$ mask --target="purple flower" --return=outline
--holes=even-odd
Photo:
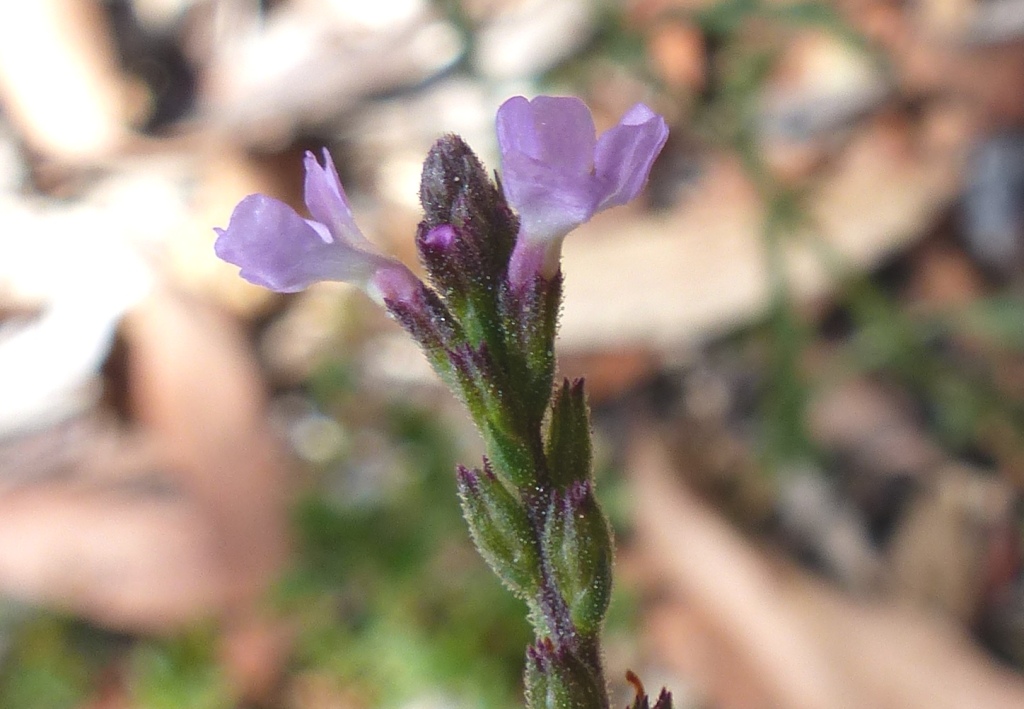
[[[420,282],[403,264],[383,254],[365,238],[355,223],[343,188],[329,152],[325,148],[323,167],[309,151],[305,157],[305,203],[313,219],[305,219],[285,203],[261,194],[247,196],[236,206],[226,229],[215,229],[218,235],[214,248],[218,257],[240,267],[240,275],[250,282],[278,292],[296,292],[320,280],[346,281],[366,290],[375,300],[408,300],[419,290]]]
[[[511,98],[500,107],[497,116],[497,131],[502,160],[502,179],[506,197],[521,219],[520,234],[511,260],[509,277],[513,284],[528,284],[537,273],[549,279],[557,273],[562,241],[569,232],[602,210],[627,203],[638,195],[646,182],[652,165],[669,135],[666,121],[643,104],[638,104],[625,113],[619,123],[598,138],[590,112],[584,103],[577,98],[540,96],[530,101],[522,97]]]

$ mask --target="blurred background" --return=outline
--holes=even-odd
[[[1021,566],[1024,471],[1024,2],[1017,0],[111,0],[0,0],[0,707],[7,709],[413,709],[521,707],[520,670],[529,633],[521,605],[504,591],[472,550],[455,499],[453,463],[478,460],[481,442],[400,328],[348,285],[323,284],[287,298],[248,285],[211,253],[214,235],[241,196],[262,191],[301,207],[301,152],[330,147],[366,235],[413,265],[420,161],[439,134],[457,131],[495,168],[494,111],[511,94],[580,95],[603,130],[638,100],[667,116],[673,131],[641,201],[602,215],[567,239],[560,369],[565,376],[586,376],[595,416],[600,494],[617,527],[618,563],[606,658],[617,706],[631,700],[625,670],[672,689],[681,709],[1024,707],[1024,577]]]

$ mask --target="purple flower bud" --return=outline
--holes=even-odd
[[[592,484],[586,480],[571,483],[567,489],[552,491],[542,543],[555,581],[568,606],[574,627],[584,636],[593,636],[598,633],[607,610],[611,592],[613,547],[610,528],[593,494]]]
[[[540,96],[530,101],[522,97],[511,98],[500,107],[497,116],[497,130],[502,159],[502,182],[507,199],[520,218],[521,228],[510,264],[509,279],[514,286],[530,283],[537,274],[549,280],[557,272],[562,240],[572,230],[602,210],[627,203],[638,195],[646,182],[652,165],[669,135],[665,120],[643,104],[637,104],[624,115],[617,125],[598,137],[588,108],[577,98]]]
[[[592,456],[591,443],[590,418],[582,378],[570,383],[567,378],[556,392],[551,403],[546,449],[552,479],[559,485],[570,485],[577,482],[591,479]]]
[[[422,239],[423,247],[441,252],[448,251],[452,249],[457,239],[457,234],[454,228],[448,224],[442,224],[431,229],[425,233]]]
[[[218,235],[214,248],[218,257],[241,268],[240,276],[251,282],[278,292],[293,292],[301,290],[318,281],[329,280],[349,282],[363,289],[379,303],[389,300],[399,302],[406,300],[418,292],[421,283],[403,264],[383,254],[365,238],[356,225],[344,191],[329,152],[325,148],[323,167],[310,152],[305,155],[305,202],[313,219],[305,219],[285,203],[261,194],[250,195],[237,204],[226,229],[215,229]]]
[[[522,501],[493,472],[485,458],[483,471],[469,469],[460,465],[457,469],[457,486],[463,513],[479,551],[494,571],[511,590],[522,598],[532,598],[541,584],[541,565],[526,509]]]

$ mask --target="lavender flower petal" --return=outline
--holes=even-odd
[[[323,226],[304,219],[285,203],[261,194],[245,197],[232,212],[227,229],[216,229],[218,236],[214,246],[217,256],[241,268],[240,276],[251,282],[278,292],[297,292],[320,280],[334,280],[351,282],[364,286],[375,272],[390,261],[381,255],[361,250],[333,238]]]
[[[557,239],[591,218],[596,208],[594,175],[567,175],[556,168],[559,166],[540,162],[521,153],[506,153],[502,160],[502,173],[504,190],[510,204],[519,214],[521,221],[521,234],[534,241],[545,241]]]
[[[596,141],[594,124],[589,109],[578,98],[541,96],[528,101],[522,96],[509,99],[499,109],[497,119],[498,139],[504,153],[520,153],[550,166],[565,176],[577,176],[590,173],[593,166],[593,153]]]
[[[556,239],[590,218],[596,207],[595,195],[598,184],[593,173],[593,157],[596,140],[593,122],[586,105],[574,98],[540,96],[528,102],[523,96],[510,99],[499,108],[496,124],[501,149],[503,186],[510,203],[519,212],[522,223],[522,233],[535,242]]]
[[[364,237],[356,224],[344,190],[330,153],[323,149],[324,165],[320,165],[312,152],[307,151],[304,157],[305,174],[304,195],[306,204],[314,220],[327,226],[335,238],[356,247],[373,249],[371,245]]]
[[[598,139],[589,111],[579,99],[564,97],[539,97],[529,101],[522,97],[515,97],[505,102],[498,111],[497,130],[502,159],[502,182],[508,202],[520,217],[521,229],[509,268],[509,279],[515,286],[529,283],[537,274],[549,279],[557,272],[562,240],[568,232],[587,221],[598,211],[625,203],[636,197],[644,186],[655,158],[667,139],[668,129],[664,119],[642,104],[638,104],[625,114],[618,124]]]
[[[627,203],[638,196],[647,180],[654,161],[666,142],[668,135],[668,128],[665,120],[643,104],[637,104],[625,114],[617,125],[606,132],[598,139],[594,159],[597,177],[601,180],[603,192],[597,211]]]

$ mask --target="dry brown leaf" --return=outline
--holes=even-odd
[[[282,567],[286,551],[286,488],[288,473],[282,446],[269,427],[261,377],[246,341],[230,320],[197,303],[158,291],[136,308],[122,327],[128,364],[125,385],[132,420],[124,431],[109,423],[83,428],[88,437],[69,438],[63,428],[52,435],[50,446],[67,454],[21,456],[22,465],[49,466],[48,470],[28,471],[20,485],[9,485],[0,498],[0,590],[32,604],[57,607],[114,628],[136,631],[167,631],[204,617],[228,617],[230,628],[261,628],[259,609],[264,594]],[[226,652],[229,659],[236,659],[239,684],[258,689],[271,682],[279,655],[268,641],[268,651],[250,654]]]
[[[163,632],[221,608],[226,581],[215,535],[205,516],[185,499],[170,496],[142,495],[123,490],[82,490],[48,483],[0,496],[0,587],[5,593],[31,604],[55,607],[115,628]]]
[[[760,689],[761,706],[800,709],[932,709],[978,707],[997,709],[1024,706],[1024,680],[993,662],[947,621],[892,602],[851,600],[787,564],[772,563],[669,475],[668,456],[653,436],[639,436],[633,448],[631,470],[635,487],[639,541],[680,599],[686,599],[721,652],[733,652],[743,681]],[[705,689],[714,700],[729,698],[728,678],[704,677]],[[668,653],[686,653],[687,634],[665,633],[663,650]]]
[[[231,599],[251,602],[261,594],[272,577],[280,570],[286,547],[286,487],[288,475],[281,444],[268,423],[263,379],[240,330],[230,319],[201,304],[158,292],[126,317],[124,329],[129,355],[129,406],[141,425],[154,434],[170,468],[180,475],[179,482],[208,517],[218,539],[232,585],[228,594]]]
[[[722,156],[710,160],[702,183],[686,203],[667,215],[638,217],[626,211],[601,215],[567,240],[565,247],[566,302],[561,331],[563,352],[624,346],[674,349],[717,334],[760,315],[768,306],[769,285],[764,249],[762,208],[736,162]],[[853,268],[866,268],[912,242],[955,194],[966,135],[929,153],[909,154],[895,147],[889,130],[882,126],[861,133],[838,159],[833,173],[823,179],[808,207],[816,237],[820,237]],[[811,247],[792,248],[788,256],[793,290],[804,299],[822,294],[834,280]]]
[[[62,161],[96,160],[107,156],[119,147],[128,135],[125,81],[118,68],[113,40],[103,18],[100,3],[80,0],[38,0],[30,3],[0,3],[0,93],[6,110],[28,143],[44,154]]]

